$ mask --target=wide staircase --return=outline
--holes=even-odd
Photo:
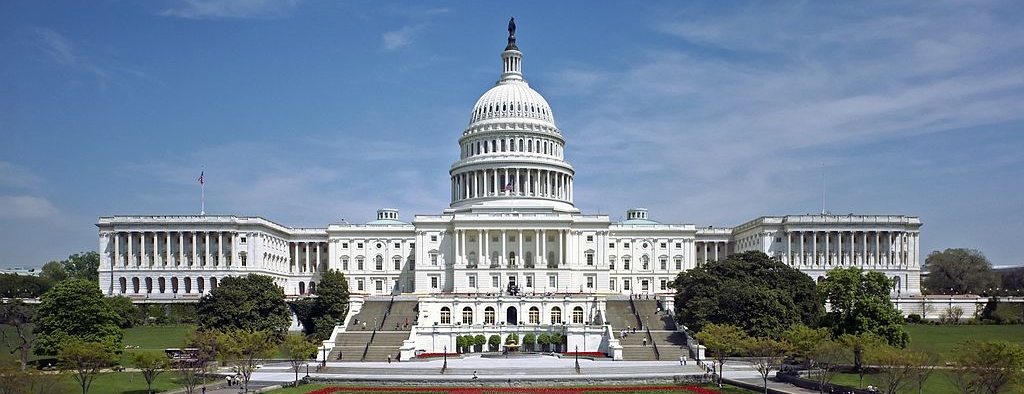
[[[677,326],[672,316],[665,311],[656,300],[632,300],[638,316],[644,321],[644,327],[650,330],[648,341],[656,345],[661,360],[676,360],[681,356],[688,356],[688,352],[685,335],[677,331]]]
[[[345,361],[349,362],[372,361],[386,361],[389,354],[393,359],[398,356],[401,345],[409,337],[412,327],[416,321],[417,301],[394,301],[390,299],[365,300],[359,313],[353,317],[345,332],[340,332],[335,339],[336,345],[328,357],[329,361]]]
[[[645,347],[643,340],[647,336],[645,331],[638,324],[638,316],[642,316],[635,313],[631,301],[627,300],[608,300],[606,303],[606,309],[608,316],[608,321],[613,327],[614,334],[623,348],[623,359],[632,361],[635,360],[657,360],[657,356],[655,352],[650,338],[647,338],[648,342]],[[626,331],[626,337],[622,336],[622,331]]]

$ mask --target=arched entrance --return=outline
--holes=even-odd
[[[507,308],[506,317],[506,321],[508,325],[518,325],[518,312],[516,307],[511,306]]]

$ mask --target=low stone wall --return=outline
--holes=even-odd
[[[712,382],[710,375],[682,375],[651,377],[606,377],[582,375],[578,377],[536,378],[525,377],[509,378],[501,378],[481,376],[477,379],[462,375],[456,376],[442,375],[437,379],[430,379],[412,378],[408,379],[390,378],[391,379],[350,377],[338,378],[321,378],[313,377],[305,378],[306,383],[315,383],[380,387],[396,386],[427,387],[494,387],[498,385],[505,385],[509,387],[567,386],[576,386],[593,384],[598,385],[637,385],[660,384],[695,385]]]

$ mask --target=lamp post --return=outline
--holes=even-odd
[[[443,351],[444,362],[442,368],[442,373],[445,373],[447,368],[447,346],[444,346],[444,353]]]
[[[578,345],[576,345],[575,348],[575,370],[578,375],[581,371],[580,372],[580,367],[578,359],[579,354]]]
[[[321,365],[324,367],[326,367],[327,355],[326,349],[326,345],[324,345],[322,349],[323,357],[323,359]]]

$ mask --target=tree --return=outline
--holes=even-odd
[[[255,331],[240,329],[234,329],[221,334],[219,342],[219,352],[225,363],[233,365],[241,376],[243,389],[248,392],[248,383],[253,373],[262,361],[273,356],[278,343],[276,334],[268,331]]]
[[[96,342],[87,342],[77,338],[73,338],[62,345],[57,356],[62,369],[74,371],[72,376],[82,389],[82,394],[87,394],[91,384],[103,368],[113,365],[116,360],[116,354],[106,343]]]
[[[285,301],[283,289],[275,284],[272,278],[262,275],[251,274],[241,277],[227,277],[221,280],[220,285],[201,298],[197,306],[200,327],[207,329],[216,329],[224,331],[236,330],[267,331],[280,338],[291,324],[291,314]]]
[[[851,334],[843,334],[838,337],[838,342],[849,349],[853,356],[854,369],[858,373],[859,379],[859,387],[863,389],[863,381],[866,370],[864,366],[864,359],[866,354],[881,346],[886,343],[884,339],[872,333],[862,333],[857,335]]]
[[[835,376],[839,374],[844,363],[852,358],[852,354],[847,347],[830,339],[819,343],[814,346],[808,354],[808,358],[812,361],[810,366],[812,373],[817,373],[814,376],[819,388],[819,393],[825,393],[825,386],[829,384]]]
[[[55,284],[69,278],[69,276],[62,263],[58,261],[51,261],[43,265],[40,272],[40,277],[48,280]]]
[[[20,371],[26,371],[28,363],[29,352],[36,343],[38,338],[32,331],[31,325],[36,316],[34,308],[26,304],[19,300],[12,300],[0,306],[0,320],[3,324],[12,327],[9,329],[0,329],[0,333],[11,354],[18,353],[18,361],[20,364]]]
[[[806,367],[810,368],[813,362],[811,354],[818,344],[831,339],[831,334],[826,328],[811,328],[802,324],[795,324],[782,333],[782,337],[786,342],[790,344],[792,353],[795,357],[802,358]]]
[[[70,279],[57,284],[43,296],[37,310],[36,327],[38,342],[33,352],[40,355],[56,355],[63,344],[75,338],[88,342],[102,343],[116,353],[121,348],[122,332],[117,323],[119,318],[110,308],[96,283],[81,279]]]
[[[220,333],[214,330],[196,330],[186,335],[185,342],[185,347],[191,350],[191,356],[181,360],[176,360],[174,367],[181,374],[181,381],[186,393],[187,394],[193,394],[196,387],[205,382],[206,370],[209,363],[215,360],[218,356]]]
[[[117,315],[118,319],[117,325],[121,328],[130,328],[135,325],[139,311],[130,298],[123,296],[116,296],[114,297],[106,297],[105,301],[113,312]]]
[[[1021,379],[1024,366],[1024,345],[1002,341],[991,341],[981,342],[971,340],[958,344],[953,351],[953,357],[956,363],[954,367],[946,370],[957,389],[964,393],[998,394]]]
[[[706,348],[712,359],[716,361],[718,366],[718,384],[721,386],[723,372],[722,367],[728,356],[737,354],[742,350],[745,343],[749,340],[749,336],[739,327],[727,324],[723,325],[711,323],[704,326],[702,330],[695,335]]]
[[[672,284],[677,291],[675,303],[677,322],[695,331],[702,331],[704,326],[711,323],[735,325],[744,329],[749,335],[778,338],[784,329],[795,323],[810,325],[816,324],[823,312],[823,302],[815,290],[815,282],[804,273],[767,256],[761,252],[745,252],[732,255],[724,261],[714,262],[680,273]]]
[[[769,338],[751,338],[742,346],[750,362],[761,375],[764,385],[764,394],[768,394],[767,380],[769,375],[772,370],[778,370],[784,358],[791,348],[788,343],[782,342]]]
[[[53,374],[34,370],[23,371],[11,364],[4,362],[0,362],[0,394],[47,394],[62,393],[65,392],[59,380],[65,376]]]
[[[885,393],[895,393],[902,392],[912,383],[916,370],[916,366],[913,356],[911,352],[896,348],[886,344],[882,344],[867,355],[868,363],[876,367],[879,372],[874,375],[878,387]]]
[[[81,279],[90,281],[95,283],[98,282],[98,270],[100,262],[99,254],[95,251],[90,251],[79,254],[77,253],[69,256],[67,260],[60,261],[69,278]]]
[[[489,351],[497,351],[499,347],[500,343],[500,336],[496,335],[491,335],[488,339]]]
[[[0,273],[0,298],[38,298],[52,287],[54,282],[46,278],[38,276],[26,275],[22,275],[14,273]]]
[[[865,333],[873,333],[885,339],[890,345],[902,348],[909,342],[909,336],[903,329],[903,320],[901,312],[894,307],[890,300],[889,291],[892,287],[892,281],[879,272],[868,272],[856,267],[831,269],[817,287],[830,306],[830,311],[822,318],[821,327],[829,328],[835,337],[845,334],[859,335]]]
[[[530,351],[534,351],[534,346],[536,342],[536,337],[533,333],[528,333],[523,336],[523,345]]]
[[[334,327],[345,319],[348,312],[349,290],[347,280],[342,272],[333,269],[321,273],[321,280],[317,287],[317,294],[310,312],[310,317],[313,326],[311,331],[307,325],[307,334],[312,334],[317,340],[328,340],[333,331]]]
[[[1000,286],[999,277],[994,273],[992,265],[980,251],[972,249],[956,248],[950,248],[941,252],[934,251],[928,255],[922,268],[927,274],[922,282],[924,287],[934,292],[942,294],[979,294]]]
[[[937,354],[929,351],[910,351],[910,361],[914,368],[911,378],[911,382],[917,389],[918,394],[923,394],[923,386],[937,366],[940,360]]]
[[[132,360],[135,365],[140,371],[147,383],[147,393],[153,394],[152,384],[156,377],[170,367],[170,361],[166,355],[150,352],[137,352],[132,355]]]
[[[300,368],[316,355],[317,350],[317,346],[302,335],[297,333],[290,333],[285,338],[282,349],[289,360],[295,374],[294,385],[298,386],[298,376]]]
[[[478,334],[473,337],[473,345],[477,346],[477,351],[483,351],[483,346],[487,344],[487,339],[484,335],[480,334]]]
[[[545,333],[541,333],[537,338],[537,342],[541,347],[542,351],[548,351],[550,350],[549,346],[551,342],[551,338],[549,334]]]

